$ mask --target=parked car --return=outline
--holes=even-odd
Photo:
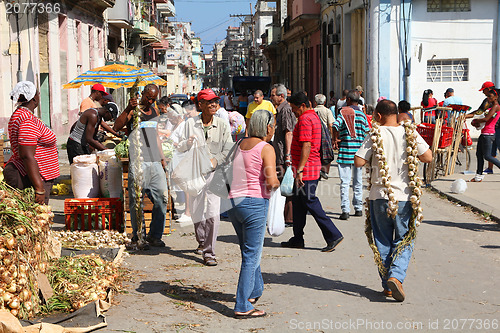
[[[180,105],[182,105],[183,102],[189,99],[188,95],[184,94],[174,94],[170,96],[170,98],[172,101],[172,103],[176,103]]]

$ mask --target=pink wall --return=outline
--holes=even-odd
[[[321,10],[321,6],[320,3],[316,3],[315,0],[294,0],[292,6],[292,20],[296,18],[298,16],[305,14],[320,14]]]

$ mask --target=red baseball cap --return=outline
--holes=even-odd
[[[198,101],[205,100],[210,101],[214,99],[219,99],[219,96],[216,95],[212,89],[203,89],[198,93],[197,98]]]
[[[104,96],[108,95],[108,94],[105,90],[104,86],[101,84],[94,84],[91,88],[91,90],[94,90],[102,92]]]
[[[487,82],[484,82],[481,88],[480,90],[479,88],[479,91],[483,91],[485,89],[490,88],[495,86],[493,82],[489,81],[485,81]]]

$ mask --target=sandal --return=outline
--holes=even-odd
[[[247,313],[235,313],[235,318],[238,319],[247,319],[252,318],[263,317],[267,315],[268,314],[264,311],[260,310],[254,308]],[[262,313],[259,313],[260,312]]]
[[[216,259],[214,258],[207,257],[205,258],[204,259],[204,264],[207,266],[217,266],[217,264],[218,264]]]
[[[257,297],[253,299],[248,299],[248,301],[252,304],[256,304],[259,299],[260,299],[260,295],[259,297]]]
[[[483,179],[481,178],[476,177],[472,178],[469,182],[482,182]]]

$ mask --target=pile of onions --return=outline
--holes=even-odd
[[[29,318],[39,311],[40,300],[38,296],[38,285],[35,277],[38,272],[45,273],[47,268],[47,257],[44,250],[46,245],[48,232],[54,216],[49,206],[35,204],[33,189],[29,189],[22,191],[16,190],[0,181],[0,308],[5,308],[18,318]]]

